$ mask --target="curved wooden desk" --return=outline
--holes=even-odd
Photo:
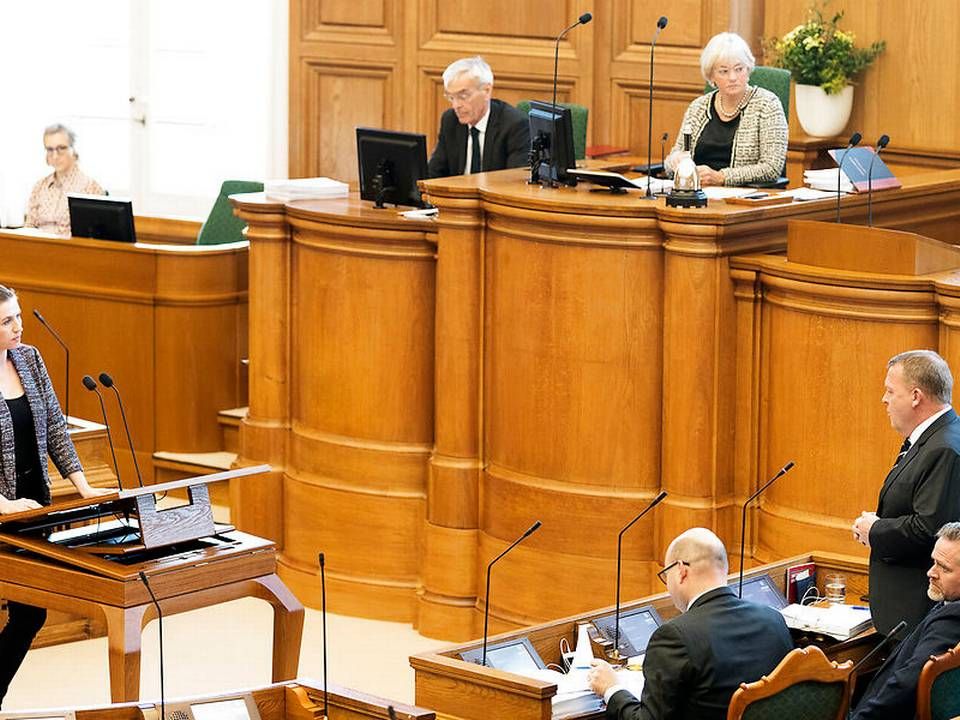
[[[240,527],[282,541],[282,575],[308,604],[317,605],[315,550],[326,551],[335,611],[412,621],[426,635],[460,639],[478,636],[484,566],[536,518],[544,527],[496,567],[491,615],[495,630],[526,625],[610,602],[617,531],[663,488],[670,496],[626,538],[624,595],[646,595],[667,542],[688,526],[706,525],[737,548],[741,502],[791,458],[799,465],[773,496],[790,523],[777,525],[777,543],[765,539],[764,516],[750,526],[750,554],[763,559],[801,553],[814,532],[826,550],[855,554],[863,551],[843,532],[850,507],[872,508],[893,434],[873,420],[844,447],[843,469],[862,462],[861,476],[842,476],[848,493],[835,509],[823,510],[837,484],[831,461],[811,435],[768,447],[766,395],[751,391],[771,369],[757,309],[764,291],[730,266],[741,255],[780,263],[789,219],[832,220],[833,200],[752,208],[713,202],[705,209],[672,209],[634,194],[617,196],[576,188],[547,189],[527,185],[522,170],[425,181],[424,188],[441,213],[435,222],[399,219],[393,210],[375,211],[357,199],[280,204],[255,196],[235,196],[236,213],[249,223],[251,308],[250,413],[242,428],[242,457],[276,467],[272,482],[236,489],[234,507]],[[904,188],[874,195],[876,224],[956,241],[960,171],[904,178]],[[876,403],[889,344],[855,351],[845,344],[832,369],[836,375],[853,359],[865,381],[849,406],[863,413]],[[777,373],[807,389],[804,365],[781,353]],[[842,205],[846,222],[863,222],[867,198],[846,197]],[[816,408],[818,398],[809,389],[790,398]],[[811,487],[819,505],[796,497]],[[897,342],[919,343],[919,336],[903,333]]]

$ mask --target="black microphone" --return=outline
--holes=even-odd
[[[766,490],[774,482],[793,468],[795,464],[795,461],[790,461],[777,472],[774,477],[769,480],[759,489],[745,501],[742,510],[741,539],[740,548],[740,564],[738,594],[738,598],[742,598],[742,591],[744,568],[746,511],[749,504]]]
[[[856,673],[860,667],[864,665],[867,661],[879,652],[881,648],[885,647],[901,631],[907,626],[907,621],[901,620],[883,640],[860,660],[853,667],[852,672]]]
[[[387,710],[389,720],[397,720],[397,715],[395,710],[392,705],[388,705]]]
[[[661,177],[664,177],[663,173],[665,172],[665,143],[667,142],[669,135],[665,131],[661,137]]]
[[[667,491],[661,491],[647,506],[646,508],[637,515],[625,526],[620,531],[618,535],[617,548],[616,604],[613,658],[619,659],[619,626],[621,599],[621,571],[622,549],[622,537],[626,531],[664,499],[667,495]]]
[[[135,449],[133,444],[129,426],[125,415],[124,406],[119,391],[110,375],[105,372],[100,372],[99,377],[100,383],[105,387],[113,390],[115,394],[121,413],[122,421],[128,441],[128,445],[131,453],[139,485],[142,489],[144,485],[138,463]]]
[[[486,584],[484,618],[484,627],[482,653],[481,665],[486,666],[488,631],[489,607],[490,586],[491,570],[493,565],[508,553],[521,542],[540,528],[542,524],[538,519],[515,541],[488,564],[486,574]]]
[[[854,132],[850,139],[841,159],[840,158],[838,166],[837,197],[836,222],[840,223],[841,180],[842,176],[842,168],[850,149],[859,144],[862,138],[861,132]]]
[[[158,620],[159,648],[160,686],[161,710],[161,720],[165,720],[165,692],[164,669],[163,632],[163,613],[161,607],[154,594],[150,586],[146,573],[142,569],[139,573],[140,579],[149,594],[153,604],[157,610]]]
[[[555,48],[555,61],[553,83],[553,99],[552,103],[554,114],[556,114],[556,101],[558,81],[558,67],[559,43],[566,34],[578,26],[588,24],[592,19],[592,15],[589,11],[580,16],[576,22],[561,32],[556,39]]]
[[[115,449],[102,395],[100,392],[96,382],[90,375],[85,375],[82,379],[82,383],[86,389],[95,392],[98,396],[101,407],[103,421],[105,426],[112,458],[117,477],[118,489],[122,492],[123,488],[120,476]]]
[[[68,419],[70,416],[69,411],[70,385],[69,381],[70,377],[70,352],[67,345],[60,336],[47,322],[38,309],[34,308],[33,314],[45,329],[49,332],[64,351],[66,361],[65,370],[65,389],[64,404],[65,406],[64,413]]]
[[[328,708],[327,656],[326,602],[325,583],[325,556],[322,551],[318,556],[318,560],[321,578],[321,602],[322,624],[323,642],[322,647],[323,669],[323,682],[324,704],[323,716],[324,720],[329,719]]]
[[[875,152],[871,158],[868,168],[868,226],[872,227],[873,223],[872,214],[872,169],[874,162],[877,158],[882,150],[888,145],[890,139],[888,135],[884,134],[877,140]]]
[[[654,54],[655,46],[660,32],[666,27],[668,20],[666,16],[661,16],[657,22],[656,31],[653,37],[650,50],[649,83],[648,124],[648,139],[647,176],[648,178],[645,199],[653,199],[654,196],[651,190],[652,177],[650,171],[652,151],[652,116],[653,94]]]

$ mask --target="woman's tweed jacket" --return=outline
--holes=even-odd
[[[22,345],[8,351],[25,391],[34,419],[39,457],[44,479],[44,504],[50,504],[50,483],[48,475],[46,458],[49,453],[59,471],[64,477],[83,468],[67,431],[67,424],[53,390],[51,382],[39,352],[32,346]],[[11,414],[5,402],[0,402],[0,472],[0,495],[8,499],[16,499],[16,464],[14,434]]]
[[[788,127],[779,98],[773,93],[765,89],[748,86],[747,95],[752,93],[742,111],[738,128],[734,137],[732,149],[732,161],[729,168],[723,168],[726,186],[741,186],[747,183],[776,181],[782,175],[786,158],[788,135]],[[694,99],[687,108],[673,151],[683,150],[682,127],[689,126],[692,131],[692,145],[694,149],[704,128],[712,116],[715,91]]]

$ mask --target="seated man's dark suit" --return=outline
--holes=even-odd
[[[644,687],[640,701],[624,689],[614,693],[607,706],[607,717],[622,720],[664,720],[670,718],[689,720],[725,720],[730,699],[741,682],[752,682],[771,672],[794,646],[782,615],[773,609],[739,599],[731,588],[723,587],[709,591],[697,599],[689,610],[658,628],[651,637],[644,660]]]
[[[938,530],[944,523],[960,519],[960,419],[951,408],[932,424],[887,475],[879,495],[877,514],[879,518],[869,532],[870,546],[869,590],[871,613],[878,632],[886,634],[901,620],[905,620],[911,630],[918,625],[933,604],[926,595],[928,584],[926,575]]]
[[[916,705],[916,693],[920,672],[931,655],[939,655],[960,642],[960,602],[937,604],[919,625],[894,651],[887,659],[868,687],[850,720],[900,720],[914,717]]]
[[[525,167],[529,165],[529,119],[511,105],[497,99],[491,99],[489,115],[485,133],[481,163],[483,171],[501,170],[506,168]],[[466,164],[466,152],[469,127],[460,123],[452,107],[442,114],[437,144],[428,164],[428,173],[431,178],[463,174]]]

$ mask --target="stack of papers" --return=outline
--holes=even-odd
[[[283,179],[265,181],[264,190],[268,199],[285,202],[304,199],[321,199],[346,197],[350,187],[345,183],[324,177],[317,178]]]
[[[858,634],[872,626],[872,619],[868,608],[842,604],[832,604],[825,606],[818,606],[792,604],[780,610],[789,628],[826,635],[841,640],[845,640]]]
[[[841,171],[837,168],[828,168],[830,169],[810,170],[804,170],[804,183],[810,187],[818,190],[831,191],[836,194],[838,173]],[[846,173],[842,173],[840,184],[840,188],[841,192],[853,192],[854,187]]]

